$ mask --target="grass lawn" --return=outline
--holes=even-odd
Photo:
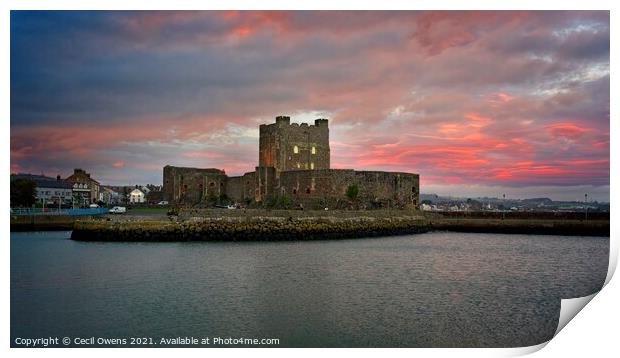
[[[159,207],[155,208],[133,208],[127,211],[128,213],[133,214],[163,214],[165,215],[167,213],[168,209],[167,207]]]

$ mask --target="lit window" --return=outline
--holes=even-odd
[[[295,145],[293,149],[293,151],[296,155],[297,154],[299,153],[299,149],[298,146]]]
[[[311,150],[311,152],[312,154],[316,154],[316,147],[313,146]]]
[[[298,164],[296,165],[299,170],[300,167],[300,163],[296,163]]]
[[[314,169],[314,164],[313,161],[310,165],[310,169]]]

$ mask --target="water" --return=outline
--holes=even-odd
[[[326,347],[505,347],[534,345],[552,338],[559,318],[560,299],[588,295],[601,289],[607,270],[610,238],[450,233],[432,233],[395,237],[336,241],[297,242],[215,243],[87,243],[68,240],[70,232],[38,232],[34,233],[11,233],[11,345],[17,337],[151,337],[156,340],[181,336],[208,337],[279,338],[279,346]]]

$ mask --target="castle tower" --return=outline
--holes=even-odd
[[[279,172],[284,171],[330,169],[329,131],[327,119],[316,119],[314,125],[290,123],[290,116],[278,116],[275,123],[260,126],[259,143],[259,167],[273,167]]]

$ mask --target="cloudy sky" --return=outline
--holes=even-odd
[[[161,183],[163,165],[223,168],[230,175],[252,171],[258,161],[258,124],[272,122],[277,114],[291,115],[297,123],[320,117],[330,118],[332,167],[413,172],[421,175],[421,192],[470,197],[484,195],[522,197],[547,196],[555,199],[582,200],[584,193],[597,200],[609,201],[610,90],[609,85],[609,12],[358,12],[162,12],[106,12],[12,11],[11,16],[11,172],[69,176],[74,167],[83,167],[103,184]]]

